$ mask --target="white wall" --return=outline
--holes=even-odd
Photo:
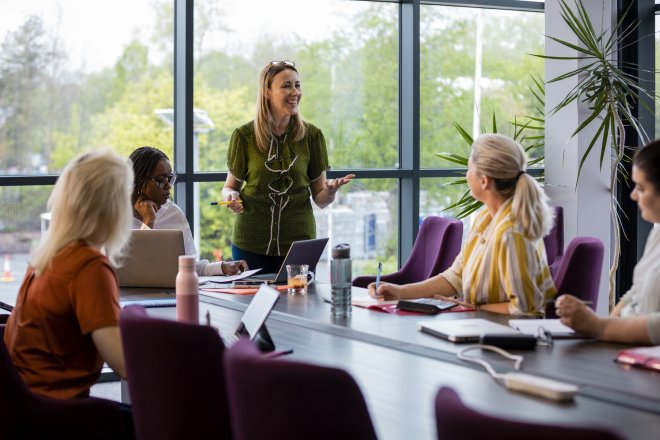
[[[545,170],[546,191],[553,203],[564,207],[565,247],[575,236],[592,236],[601,239],[605,246],[605,252],[598,304],[598,313],[605,316],[608,312],[608,301],[609,287],[608,276],[613,242],[611,235],[609,177],[610,171],[610,161],[607,155],[604,159],[602,169],[599,168],[599,144],[597,144],[582,168],[579,183],[576,188],[576,182],[580,159],[588,147],[598,124],[588,127],[575,137],[570,136],[588,114],[584,104],[574,102],[556,114],[549,113],[557,104],[577,83],[577,79],[573,78],[556,83],[546,83],[546,137]],[[546,34],[576,43],[571,31],[565,24],[560,14],[560,6],[558,0],[546,0],[545,5],[545,21]],[[596,29],[601,27],[611,28],[616,8],[616,0],[587,0],[584,4]],[[545,67],[546,82],[555,77],[578,67],[577,61],[546,60]],[[574,55],[575,51],[566,48],[546,37],[546,55],[559,56]],[[573,2],[566,3],[572,6]]]

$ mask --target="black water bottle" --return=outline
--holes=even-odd
[[[350,244],[338,244],[332,248],[332,259],[330,264],[331,280],[331,302],[332,300],[331,310],[332,316],[337,318],[346,317],[351,315],[351,292],[352,270],[352,262],[350,258]]]

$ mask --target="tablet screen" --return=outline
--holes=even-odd
[[[264,284],[263,283],[250,303],[242,318],[242,322],[250,336],[250,340],[254,338],[268,316],[275,303],[279,297],[278,291]]]

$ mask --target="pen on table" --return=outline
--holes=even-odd
[[[0,302],[0,309],[3,309],[10,312],[13,311],[14,307],[10,305],[3,302]]]
[[[378,295],[378,290],[380,283],[381,274],[382,270],[382,262],[379,262],[378,265],[376,278],[375,285],[375,296],[377,299]]]
[[[242,200],[238,199],[234,200],[228,201],[214,201],[209,204],[213,206],[219,205],[217,206],[223,205],[227,205],[233,202],[243,203],[242,202]]]
[[[587,300],[578,300],[582,303],[586,305],[593,305],[593,301]],[[548,303],[545,304],[555,304],[557,300],[556,299],[552,299],[546,302]]]
[[[205,315],[206,323],[207,326],[211,326],[211,321],[210,312],[211,311],[207,310]]]

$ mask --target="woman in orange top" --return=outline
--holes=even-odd
[[[104,360],[122,377],[126,375],[119,328],[118,288],[115,273],[110,263],[117,263],[123,247],[129,238],[132,218],[131,193],[133,181],[133,172],[129,162],[111,150],[83,154],[69,163],[58,180],[48,202],[52,215],[50,229],[30,259],[30,264],[17,298],[17,304],[7,323],[3,340],[20,375],[33,392],[56,398],[87,397],[91,386],[98,380]]]

